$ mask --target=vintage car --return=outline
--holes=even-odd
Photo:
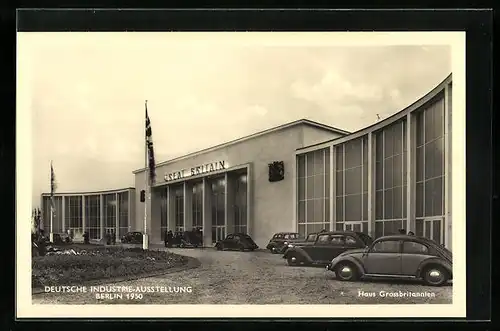
[[[394,235],[377,238],[368,248],[348,251],[334,258],[328,266],[327,270],[333,271],[338,279],[344,281],[353,281],[359,279],[373,278],[404,279],[419,279],[432,286],[440,286],[452,279],[452,254],[448,249],[429,239],[410,235]]]
[[[273,254],[282,253],[287,249],[288,245],[295,242],[304,241],[299,235],[298,233],[292,232],[281,232],[275,234],[270,240],[266,248]]]
[[[125,244],[142,244],[143,240],[143,233],[141,232],[134,231],[132,232],[128,232],[124,235],[121,238],[121,242]]]
[[[203,236],[201,231],[193,230],[195,231],[176,232],[169,241],[167,238],[167,247],[192,247],[196,248],[203,245]]]
[[[69,244],[73,242],[73,241],[70,235],[66,233],[53,233],[53,244],[59,245],[64,244]]]
[[[233,234],[229,234],[226,238],[219,241],[215,244],[215,248],[220,251],[225,250],[238,250],[243,251],[248,250],[253,251],[258,248],[258,247],[251,237],[249,235],[241,233],[235,233]]]
[[[317,234],[315,242],[311,244],[301,244],[291,245],[285,252],[283,256],[287,261],[290,266],[309,265],[325,265],[331,262],[332,259],[342,253],[350,249],[363,248],[371,244],[372,240],[370,236],[360,232],[342,231],[334,231],[332,232],[321,232]]]

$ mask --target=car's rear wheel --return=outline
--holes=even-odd
[[[423,272],[423,279],[426,284],[432,286],[441,286],[447,282],[449,278],[447,271],[442,267],[437,265],[431,265],[433,266],[426,267],[424,271]]]
[[[335,272],[336,276],[339,280],[346,281],[354,281],[358,279],[359,278],[359,274],[357,268],[352,263],[344,262],[346,263],[341,263],[335,268]]]
[[[300,261],[299,257],[294,254],[290,254],[287,258],[287,262],[289,266],[296,266],[300,265],[301,261]]]

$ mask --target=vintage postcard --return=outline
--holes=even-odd
[[[101,33],[97,32],[34,33],[18,33],[17,158],[17,317],[464,317],[465,309],[465,32],[338,33],[138,32]]]

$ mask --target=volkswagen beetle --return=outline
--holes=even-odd
[[[359,279],[374,278],[401,279],[416,279],[423,280],[427,285],[440,286],[451,280],[453,275],[452,264],[452,254],[448,249],[429,239],[410,235],[394,235],[377,238],[368,248],[347,251],[332,259],[331,263],[327,265],[326,269],[334,272],[338,280],[345,281],[354,281]]]

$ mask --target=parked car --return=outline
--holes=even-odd
[[[143,240],[143,233],[141,232],[134,231],[132,232],[128,232],[120,238],[122,243],[133,244],[142,244]]]
[[[304,241],[304,239],[300,237],[299,233],[293,232],[280,232],[275,234],[270,240],[266,248],[273,254],[282,253],[286,250],[289,244],[300,241]]]
[[[241,233],[233,233],[235,234],[230,234],[226,236],[226,238],[219,241],[214,245],[217,250],[238,250],[243,251],[248,250],[253,251],[258,248],[258,247],[251,237],[249,235]]]
[[[399,279],[405,278],[422,280],[427,284],[433,286],[441,286],[453,277],[452,264],[452,252],[430,239],[408,235],[392,235],[378,238],[367,248],[348,251],[334,258],[326,269],[333,271],[338,279],[344,281],[351,281],[374,277],[378,278]]]
[[[283,256],[287,261],[290,266],[307,265],[327,265],[333,258],[350,249],[363,248],[371,244],[373,241],[370,236],[360,232],[342,231],[335,231],[331,232],[321,232],[317,234],[315,242],[312,244],[296,244],[286,250]]]
[[[317,237],[319,233],[310,233],[304,239],[289,243],[288,243],[287,247],[283,249],[283,254],[285,253],[287,249],[292,247],[296,245],[306,246],[309,245],[313,245],[316,241]]]
[[[68,244],[73,242],[72,238],[71,237],[68,233],[53,233],[53,244]]]
[[[171,240],[167,245],[170,247],[192,247],[196,248],[203,245],[202,231],[194,231],[176,232],[173,236]]]

